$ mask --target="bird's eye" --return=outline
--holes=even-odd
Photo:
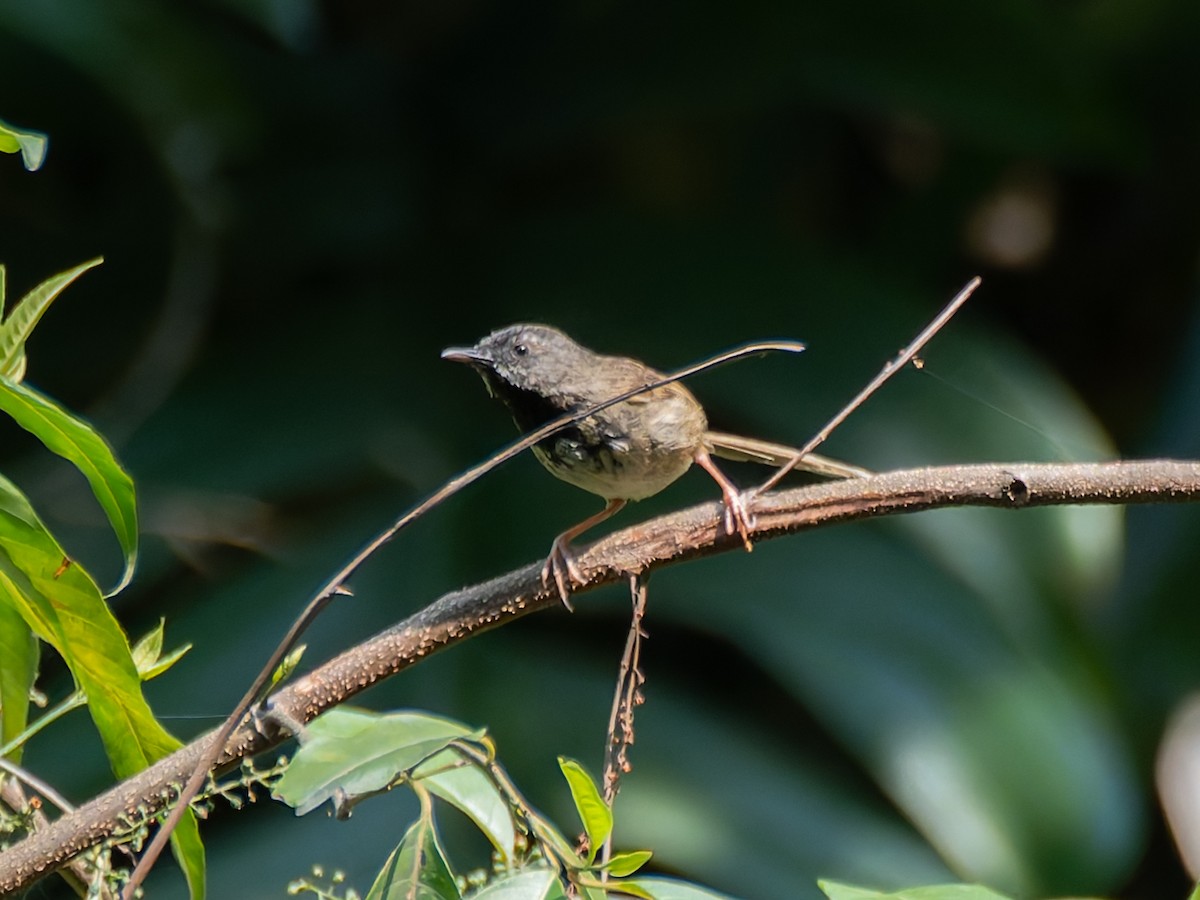
[[[514,352],[519,356],[527,356],[529,351],[527,345],[523,344],[517,344],[514,348]]]

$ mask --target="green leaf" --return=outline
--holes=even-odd
[[[653,895],[634,881],[612,881],[608,883],[616,896],[621,898],[630,897],[640,898],[638,900],[654,900]],[[609,894],[605,892],[600,896],[599,900],[607,900]],[[593,900],[589,892],[589,894],[587,900]]]
[[[0,602],[0,746],[7,744],[23,732],[27,725],[31,690],[36,676],[39,657],[38,644],[33,632],[13,606]],[[14,762],[20,762],[22,748],[17,747],[7,757]]]
[[[462,756],[451,748],[432,757],[413,771],[412,778],[438,797],[454,806],[470,818],[491,842],[507,864],[514,858],[516,832],[510,807],[489,776],[474,764],[462,764]]]
[[[653,855],[651,851],[628,851],[628,852],[613,854],[608,862],[603,868],[611,874],[617,877],[623,877],[631,875],[648,862]]]
[[[97,257],[46,280],[29,292],[5,316],[0,328],[0,376],[5,376],[17,382],[22,380],[25,367],[25,343],[45,312],[62,291],[84,272],[101,264],[104,257]],[[5,311],[4,267],[0,266],[0,314]]]
[[[325,713],[307,726],[305,738],[284,775],[276,785],[272,796],[295,807],[297,815],[306,814],[337,794],[350,799],[385,789],[400,775],[410,771],[456,740],[476,734],[461,723],[425,714],[412,712],[378,715],[362,711],[340,708]]]
[[[307,644],[299,644],[286,654],[270,677],[270,686],[273,688],[289,678],[298,667],[304,654],[307,650]]]
[[[148,681],[156,678],[170,669],[192,649],[192,644],[188,643],[180,646],[161,657],[148,669],[138,669],[143,681]]]
[[[592,778],[578,762],[564,757],[559,757],[558,762],[571,790],[572,796],[589,841],[588,863],[593,862],[599,849],[607,839],[612,830],[613,820],[611,808],[605,802]]]
[[[138,671],[142,673],[154,665],[160,656],[163,642],[165,620],[160,618],[158,625],[153,629],[145,634],[133,647],[131,653]]]
[[[881,892],[830,881],[820,881],[819,886],[831,900],[1008,900],[1010,899],[984,886],[965,884],[949,884],[910,888],[894,892]]]
[[[139,640],[133,647],[132,654],[139,675],[143,681],[149,681],[168,670],[191,649],[192,644],[186,644],[172,651],[164,657],[162,653],[165,619],[160,619],[158,625]]]
[[[20,426],[34,435],[51,451],[75,465],[88,481],[96,499],[106,514],[125,556],[124,571],[118,583],[108,595],[115,594],[125,587],[131,579],[136,562],[138,545],[136,495],[132,479],[121,467],[107,443],[89,424],[73,416],[48,398],[29,387],[0,377],[0,410],[8,413]]]
[[[17,488],[0,475],[0,601],[15,609],[34,632],[57,650],[87,697],[89,709],[96,723],[116,775],[126,778],[180,746],[156,721],[141,692],[141,681],[127,640],[90,575],[78,564],[64,566],[65,554]]]
[[[542,837],[560,857],[568,868],[577,869],[584,869],[589,864],[577,852],[574,838],[569,839],[559,830],[550,823],[544,820],[541,822],[542,832]]]
[[[48,145],[48,137],[43,133],[18,129],[0,120],[0,152],[11,153],[21,152],[23,163],[27,171],[35,171],[43,164]]]
[[[16,486],[0,475],[0,604],[17,613],[35,634],[57,650],[87,698],[88,707],[116,777],[127,778],[181,746],[154,717],[142,693],[140,677],[128,641],[90,575],[79,564],[65,565],[66,555]],[[189,812],[173,840],[173,848],[183,867],[193,896],[202,896],[204,885],[204,854],[193,815]]]
[[[830,900],[878,900],[886,895],[877,891],[822,880],[817,884]]]
[[[461,895],[438,840],[431,813],[426,813],[412,825],[390,857],[367,894],[366,900],[460,900]]]
[[[619,889],[631,887],[654,900],[733,900],[727,895],[683,881],[660,877],[645,877],[634,880],[619,882]]]
[[[552,870],[543,868],[528,868],[516,873],[495,879],[477,892],[470,895],[470,900],[561,900],[566,896],[556,875]]]
[[[206,895],[206,855],[204,846],[200,837],[198,822],[194,813],[190,809],[180,820],[170,838],[172,853],[185,876],[191,900],[202,900]]]

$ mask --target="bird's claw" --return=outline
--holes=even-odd
[[[742,495],[734,490],[723,491],[723,496],[725,508],[724,521],[726,532],[731,535],[736,533],[740,536],[747,551],[752,551],[753,545],[750,536],[750,532],[754,524],[754,518],[743,499]]]
[[[574,555],[566,541],[555,540],[541,571],[541,579],[544,586],[549,587],[551,580],[557,588],[561,602],[568,611],[574,612],[574,608],[570,601],[570,591],[567,585],[582,582],[583,578],[574,559]]]
[[[709,473],[721,488],[725,509],[724,522],[726,533],[732,536],[735,532],[740,536],[747,551],[752,551],[753,547],[750,535],[754,523],[754,519],[748,508],[745,500],[734,484],[727,478],[713,462],[707,451],[702,447],[696,452],[695,461]]]

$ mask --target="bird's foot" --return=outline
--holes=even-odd
[[[739,534],[748,553],[754,549],[750,536],[750,532],[754,525],[754,516],[749,510],[742,495],[734,489],[724,490],[723,484],[723,499],[725,508],[724,521],[726,532],[731,535]]]
[[[576,563],[574,554],[570,547],[570,541],[594,526],[607,519],[623,508],[627,501],[619,498],[609,498],[604,509],[562,533],[553,542],[550,553],[542,569],[541,576],[543,584],[548,587],[552,579],[557,588],[560,598],[565,608],[573,613],[574,609],[569,599],[568,582],[575,584],[582,584],[584,580]]]
[[[696,452],[695,461],[713,477],[721,489],[725,508],[724,523],[726,532],[731,536],[736,533],[740,536],[747,551],[752,551],[753,547],[750,534],[754,524],[754,519],[743,496],[736,487],[721,471],[715,464],[706,450],[702,448]]]
[[[541,579],[544,586],[549,587],[552,581],[557,588],[561,602],[568,611],[574,612],[574,608],[570,601],[570,591],[567,583],[579,583],[583,580],[568,542],[561,535],[553,543],[549,554],[541,570]]]

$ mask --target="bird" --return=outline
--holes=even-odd
[[[555,537],[541,574],[544,585],[553,581],[564,605],[571,610],[567,582],[582,583],[570,542],[632,502],[658,494],[697,463],[718,483],[724,500],[726,532],[739,534],[748,551],[752,546],[749,536],[752,521],[737,488],[718,468],[711,457],[783,466],[800,452],[782,444],[710,430],[703,406],[683,383],[673,382],[650,389],[585,417],[540,440],[531,448],[536,458],[554,477],[604,498],[606,507]],[[553,326],[525,322],[498,329],[469,347],[449,347],[441,358],[467,364],[481,376],[489,393],[507,407],[518,428],[525,434],[567,413],[581,412],[627,392],[663,380],[664,374],[635,359],[595,353]],[[851,478],[872,474],[866,469],[808,453],[797,467],[826,477]]]

